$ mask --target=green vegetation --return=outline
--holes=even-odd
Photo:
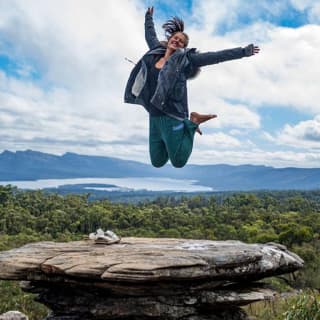
[[[308,319],[319,320],[320,318],[320,296],[313,293],[309,294],[303,293],[297,297],[289,307],[289,309],[284,313],[285,317],[285,320],[310,320]]]
[[[285,297],[278,297],[275,301],[265,302],[258,302],[246,307],[245,308],[248,313],[256,319],[263,320],[320,320],[320,295],[310,290],[305,290],[299,293]]]
[[[98,228],[111,229],[121,236],[174,237],[217,240],[236,239],[250,243],[257,242],[280,242],[303,258],[307,264],[304,270],[296,274],[293,280],[287,276],[281,278],[285,280],[271,279],[269,284],[278,289],[287,290],[291,287],[296,288],[320,288],[320,191],[299,192],[295,191],[277,192],[233,193],[172,197],[162,197],[155,200],[136,204],[113,203],[107,200],[88,201],[90,195],[61,195],[39,191],[20,191],[10,186],[0,186],[0,251],[19,246],[29,242],[44,240],[66,241],[79,239]],[[0,283],[0,313],[12,309],[18,309],[32,315],[31,319],[41,319],[42,307],[31,301],[31,297],[21,292],[15,284],[4,281]],[[296,306],[312,307],[318,300],[296,301]],[[288,320],[292,319],[289,306],[285,306],[288,313],[282,312],[282,318],[273,318]]]
[[[30,320],[40,320],[44,319],[48,312],[46,307],[33,301],[34,295],[25,293],[21,290],[17,282],[4,281],[0,281],[0,314],[4,313],[10,310],[18,310],[28,316]]]

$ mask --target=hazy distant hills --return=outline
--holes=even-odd
[[[209,186],[218,191],[231,190],[253,190],[270,189],[274,190],[297,189],[320,189],[320,168],[305,169],[301,168],[283,168],[279,169],[265,166],[245,165],[234,166],[221,164],[222,165],[189,165],[181,169],[174,168],[169,165],[163,168],[157,169],[148,164],[110,157],[80,155],[73,153],[67,153],[60,156],[28,150],[15,152],[5,151],[0,154],[0,181],[74,178],[96,177],[100,178],[139,177],[163,177],[179,179],[188,179],[197,180],[200,185]]]

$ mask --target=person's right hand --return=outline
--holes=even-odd
[[[152,16],[153,15],[154,7],[152,6],[153,7],[148,7],[147,12],[147,14],[150,14]]]

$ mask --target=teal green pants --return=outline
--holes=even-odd
[[[174,167],[181,168],[187,163],[192,151],[195,131],[198,125],[187,119],[181,121],[165,115],[163,116],[150,116],[149,149],[151,162],[154,167],[161,167],[166,164],[169,158]]]

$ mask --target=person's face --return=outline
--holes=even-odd
[[[168,43],[168,48],[175,50],[179,48],[184,48],[187,41],[187,40],[183,33],[179,32],[178,32],[169,38]]]

